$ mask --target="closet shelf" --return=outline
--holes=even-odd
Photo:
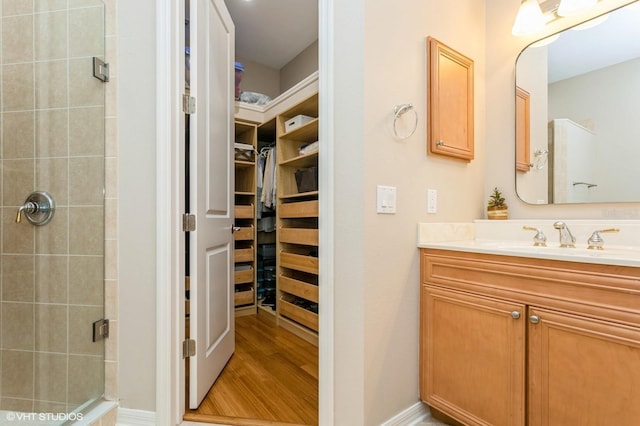
[[[311,192],[297,193],[293,194],[281,195],[279,198],[282,200],[294,199],[301,198],[305,197],[318,196],[318,191],[309,191]]]
[[[240,168],[255,167],[255,162],[252,161],[236,160],[235,159],[234,164],[236,168]]]
[[[316,166],[318,159],[318,151],[308,154],[302,155],[283,161],[279,164],[282,166],[299,167],[307,167]]]
[[[283,139],[294,139],[298,141],[303,140],[307,142],[312,142],[318,139],[318,118],[314,118],[314,119],[302,125],[291,131],[282,134],[281,137]]]

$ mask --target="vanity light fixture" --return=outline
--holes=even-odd
[[[563,17],[576,15],[585,11],[591,7],[597,4],[598,0],[561,0],[556,12],[558,16]]]
[[[543,30],[546,24],[544,16],[537,0],[522,0],[521,4],[516,17],[512,30],[512,34],[516,36],[524,36],[534,34]]]

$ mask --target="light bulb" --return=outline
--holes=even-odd
[[[534,34],[543,30],[545,26],[545,21],[539,3],[535,0],[522,0],[521,4],[512,29],[512,34],[516,36],[522,36]]]

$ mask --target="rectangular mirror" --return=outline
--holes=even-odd
[[[640,2],[637,1],[606,14],[527,46],[516,60],[516,93],[529,93],[528,108],[522,108],[521,96],[517,95],[516,127],[517,131],[516,190],[521,200],[533,204],[583,203],[640,202],[640,118],[640,20]],[[529,164],[522,163],[528,156]]]

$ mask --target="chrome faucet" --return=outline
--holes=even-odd
[[[560,247],[567,248],[574,248],[576,239],[575,238],[570,231],[567,225],[563,221],[559,221],[554,223],[554,228],[559,230],[560,240]]]

